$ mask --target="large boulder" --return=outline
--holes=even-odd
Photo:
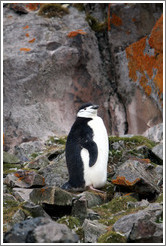
[[[4,122],[5,144],[6,149],[16,146],[23,142],[36,142],[47,138],[47,136],[67,134],[75,118],[76,111],[81,104],[86,101],[93,101],[100,105],[99,114],[103,119],[109,132],[117,135],[127,133],[142,133],[150,126],[162,122],[161,104],[162,92],[161,80],[162,66],[160,66],[162,59],[162,43],[158,43],[155,38],[162,33],[162,5],[157,3],[141,4],[136,3],[124,4],[91,4],[84,4],[85,11],[81,12],[69,4],[69,14],[59,17],[46,18],[37,15],[37,11],[29,11],[23,15],[4,5],[4,104]],[[141,64],[146,64],[143,59],[147,58],[151,65],[149,72],[139,65],[139,59],[135,59],[135,49],[141,55],[136,57],[141,59]],[[106,15],[110,16],[110,30],[104,24]],[[131,75],[131,64],[134,64],[133,71],[135,76]],[[155,69],[154,62],[156,62],[157,70]],[[145,77],[145,83],[142,82]]]

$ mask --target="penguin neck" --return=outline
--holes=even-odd
[[[83,114],[78,112],[77,114],[77,118],[87,118],[94,119],[99,116],[96,115],[98,114],[87,114],[89,113]]]

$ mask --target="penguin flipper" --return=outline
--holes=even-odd
[[[89,166],[92,167],[96,162],[98,154],[98,150],[97,146],[95,142],[91,140],[87,141],[86,141],[82,144],[83,148],[87,149],[89,153]]]

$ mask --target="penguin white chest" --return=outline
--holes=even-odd
[[[93,141],[96,143],[98,151],[97,159],[95,164],[91,167],[89,165],[89,153],[87,149],[83,148],[81,151],[81,156],[83,161],[84,167],[84,173],[85,185],[88,186],[93,185],[94,188],[98,188],[103,187],[105,183],[107,178],[107,173],[108,153],[108,137],[107,132],[102,119],[100,117],[96,116],[92,120],[88,122],[89,127],[92,129],[93,133]]]

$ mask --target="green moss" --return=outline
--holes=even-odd
[[[79,240],[81,243],[84,242],[84,232],[82,227],[78,227],[75,231],[78,236],[79,236]]]
[[[15,213],[17,210],[21,209],[23,203],[18,203],[20,202],[12,200],[8,200],[4,202],[3,203],[3,224],[11,224],[12,222],[12,217]],[[8,229],[4,227],[4,232]]]
[[[79,222],[78,218],[71,216],[65,216],[57,220],[57,222],[63,224],[67,225],[70,229],[75,229],[79,227],[80,225],[80,220]]]
[[[86,20],[93,31],[97,32],[101,32],[106,30],[107,26],[107,21],[103,22],[99,22],[97,19],[92,16],[88,14],[86,17]]]
[[[152,148],[156,145],[156,143],[150,140],[143,136],[134,136],[130,138],[128,137],[122,137],[110,136],[109,139],[110,147],[112,143],[120,141],[124,141],[125,147],[125,148],[129,149],[134,147],[134,148],[139,146],[144,145],[151,149]]]
[[[3,168],[3,174],[6,175],[10,173],[16,172],[16,171],[22,167],[20,164],[16,164],[4,163]]]
[[[98,238],[98,243],[127,243],[127,241],[126,237],[118,233],[112,231],[108,231],[108,232],[102,235]]]
[[[163,202],[163,193],[160,193],[156,201],[154,202],[159,203]]]
[[[41,6],[39,10],[38,15],[49,18],[56,17],[61,17],[69,13],[69,10],[61,5],[62,4],[56,3],[48,3],[41,5]]]
[[[67,140],[67,137],[62,137],[56,140],[57,145],[58,144],[65,145]]]
[[[129,196],[125,196],[114,198],[109,202],[104,204],[103,205],[94,207],[93,210],[98,213],[101,217],[103,219],[107,219],[113,215],[111,214],[114,214],[123,210],[127,210],[128,208],[128,203],[129,201],[134,202],[138,201],[133,197],[128,195]]]
[[[81,12],[85,10],[84,4],[82,3],[73,3],[73,7],[77,8],[77,10]]]

